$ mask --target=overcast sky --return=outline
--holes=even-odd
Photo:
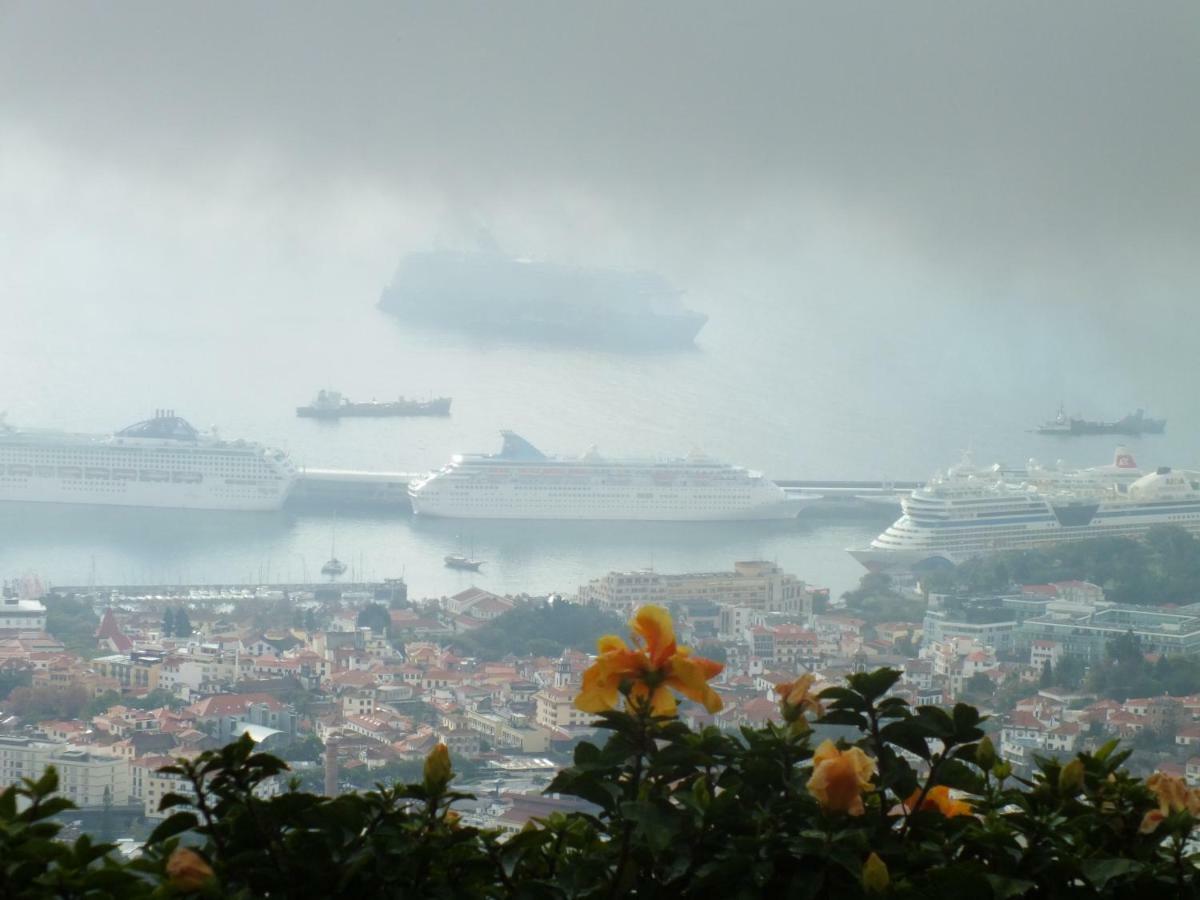
[[[28,289],[38,272],[35,245],[56,243],[54,265],[122,253],[104,240],[138,243],[153,231],[167,246],[225,234],[311,260],[314,246],[371,264],[485,220],[513,250],[616,259],[717,278],[731,267],[760,267],[764,285],[800,265],[834,280],[849,267],[884,264],[936,272],[960,289],[946,304],[1004,297],[1032,307],[1052,299],[1085,307],[1099,301],[1191,312],[1200,280],[1200,5],[1184,2],[799,3],[623,2],[71,3],[0,1],[0,235],[8,288]]]

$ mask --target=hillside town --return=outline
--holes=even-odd
[[[775,686],[810,671],[824,684],[836,684],[848,673],[890,666],[904,673],[893,692],[915,706],[971,702],[987,713],[996,746],[1018,773],[1029,771],[1035,756],[1067,756],[1117,737],[1135,749],[1132,767],[1176,774],[1200,785],[1200,692],[1113,697],[1091,686],[1100,667],[1121,664],[1153,671],[1200,651],[1200,604],[1166,609],[1113,604],[1098,585],[1077,581],[1022,585],[1002,594],[962,596],[924,592],[919,580],[887,587],[920,616],[881,620],[878,607],[856,606],[765,561],[741,561],[728,571],[699,573],[614,572],[581,585],[574,596],[500,596],[476,586],[448,597],[413,599],[402,579],[366,584],[283,585],[251,588],[47,588],[31,577],[5,585],[0,609],[0,786],[56,768],[62,795],[108,827],[135,834],[167,815],[158,807],[164,795],[188,788],[160,768],[247,734],[261,750],[283,757],[302,787],[331,795],[411,776],[438,742],[449,746],[464,786],[478,797],[463,812],[477,824],[512,832],[555,809],[576,809],[580,802],[543,794],[554,772],[570,762],[573,746],[593,733],[592,716],[573,708],[573,700],[598,635],[621,630],[636,607],[653,602],[671,610],[681,642],[726,666],[715,683],[725,707],[713,715],[686,703],[680,714],[689,725],[731,729],[779,717]],[[282,792],[289,784],[278,778],[265,789]]]

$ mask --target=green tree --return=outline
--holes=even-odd
[[[174,636],[182,638],[187,638],[192,636],[194,631],[186,608],[180,607],[175,614]]]
[[[356,617],[356,625],[360,628],[370,628],[373,633],[387,636],[390,630],[391,624],[390,613],[386,607],[378,603],[368,603],[361,608]]]
[[[164,637],[170,637],[174,635],[175,631],[175,612],[173,608],[169,606],[164,611],[162,623],[162,633]]]
[[[591,607],[561,601],[553,603],[537,600],[517,601],[516,606],[480,628],[454,636],[453,641],[464,653],[486,659],[498,659],[510,654],[556,656],[569,647],[593,652],[597,638],[607,634],[623,634],[626,630],[626,623],[618,617]]]
[[[975,673],[964,683],[964,692],[968,697],[981,701],[990,699],[994,693],[996,688],[995,684],[990,677],[982,673]]]
[[[1039,687],[1044,689],[1053,686],[1055,682],[1051,661],[1047,658],[1043,663],[1041,673],[1039,679]]]
[[[32,670],[27,668],[17,668],[7,667],[0,670],[0,700],[6,700],[15,688],[24,687],[30,687],[32,683]]]
[[[128,698],[124,701],[124,705],[141,710],[159,709],[165,707],[174,710],[180,709],[185,705],[184,701],[177,697],[168,690],[160,687],[153,690],[141,697],[135,698]]]
[[[913,708],[891,692],[901,673],[883,669],[854,675],[822,696],[824,712],[783,707],[777,720],[759,728],[694,730],[674,716],[656,716],[626,687],[627,708],[600,713],[597,722],[605,740],[577,744],[574,763],[558,773],[546,791],[587,804],[585,810],[547,814],[510,836],[470,827],[452,811],[469,796],[453,789],[459,762],[436,750],[425,760],[394,764],[377,773],[376,789],[330,798],[302,791],[267,792],[263,786],[288,774],[285,762],[256,750],[249,737],[163,769],[188,787],[162,800],[168,816],[147,836],[140,859],[127,862],[87,835],[70,844],[56,840],[71,802],[52,796],[59,787],[56,772],[7,788],[0,799],[0,888],[6,897],[261,897],[306,900],[333,897],[452,897],[467,900],[664,897],[686,900],[796,896],[821,900],[870,900],[888,896],[1134,900],[1145,896],[1200,897],[1200,872],[1189,855],[1199,821],[1186,785],[1146,784],[1124,767],[1130,753],[1113,742],[1065,761],[1035,757],[1031,772],[1018,779],[996,753],[973,706]],[[813,727],[837,726],[837,742],[814,736]]]
[[[42,599],[47,610],[46,631],[61,641],[69,651],[84,656],[95,655],[96,649],[95,633],[99,620],[89,601],[73,597],[48,596]]]

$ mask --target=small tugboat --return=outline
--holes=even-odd
[[[1055,435],[1069,435],[1071,432],[1071,421],[1065,412],[1063,405],[1061,404],[1054,419],[1044,423],[1036,429],[1036,433],[1040,434]]]
[[[475,559],[460,555],[448,555],[444,557],[444,563],[446,567],[463,570],[478,571],[482,565],[484,561]]]
[[[1160,434],[1165,431],[1166,420],[1147,417],[1143,409],[1139,409],[1114,422],[1104,422],[1090,421],[1077,417],[1067,417],[1061,403],[1059,410],[1054,420],[1045,423],[1036,429],[1037,434],[1069,436],[1116,434],[1130,436],[1136,436],[1144,434]]]
[[[298,407],[296,411],[299,417],[334,419],[345,417],[430,416],[449,416],[452,398],[441,397],[423,401],[408,399],[402,396],[396,400],[386,401],[352,402],[339,392],[331,390],[321,390],[309,405]]]

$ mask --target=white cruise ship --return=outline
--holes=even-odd
[[[1036,548],[1062,542],[1107,537],[1141,538],[1154,525],[1173,523],[1200,535],[1200,473],[1162,468],[1148,474],[1141,474],[1131,454],[1122,448],[1118,449],[1113,465],[1074,471],[1033,467],[1025,470],[975,469],[968,464],[952,468],[902,500],[903,515],[866,548],[848,551],[869,569],[876,571],[914,571],[959,563],[970,558],[998,552]]]
[[[504,431],[502,452],[492,455],[456,455],[448,465],[410,483],[409,492],[414,512],[420,515],[463,518],[691,521],[781,519],[793,517],[815,497],[792,497],[761,474],[718,462],[695,451],[684,459],[656,460],[605,459],[593,449],[580,458],[548,457],[518,435]]]
[[[0,421],[0,501],[47,502],[213,510],[274,510],[281,507],[296,480],[295,468],[283,452],[243,441],[225,441],[199,432],[172,411],[159,410],[154,417],[107,436],[19,430]]]

